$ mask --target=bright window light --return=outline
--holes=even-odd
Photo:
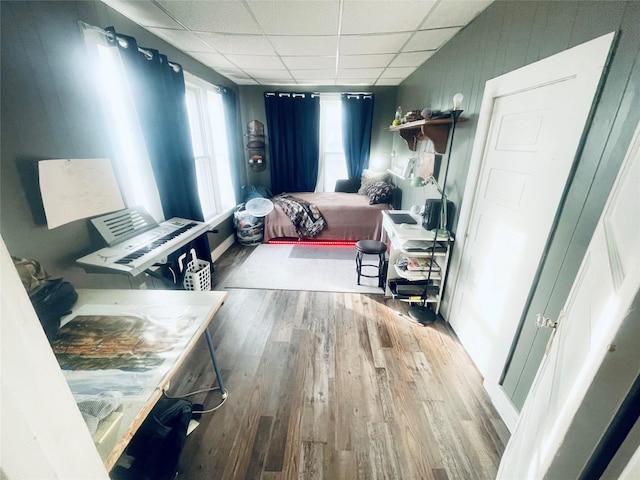
[[[205,221],[232,209],[235,205],[235,195],[232,180],[226,121],[222,96],[216,87],[193,75],[185,72],[187,107],[190,130],[194,152],[199,193]]]
[[[114,166],[125,201],[128,207],[142,207],[158,221],[164,219],[155,180],[139,123],[118,50],[112,47],[98,45],[99,61],[99,66],[96,77],[113,139],[112,143],[115,155]]]
[[[348,176],[345,157],[342,140],[342,110],[341,99],[339,95],[321,95],[321,107],[320,120],[321,124],[320,139],[320,159],[319,174],[317,191],[333,192],[335,188],[335,184],[338,179],[346,179]]]

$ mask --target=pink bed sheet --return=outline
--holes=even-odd
[[[392,209],[390,204],[379,204],[369,205],[369,197],[355,193],[330,192],[312,193],[304,193],[291,193],[291,195],[316,205],[325,219],[327,226],[313,239],[322,240],[343,240],[380,239],[382,231],[382,211]],[[275,204],[275,209],[264,218],[264,243],[272,239],[285,237],[292,238],[298,237],[291,221],[279,206]]]

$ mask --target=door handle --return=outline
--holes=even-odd
[[[558,322],[546,317],[543,314],[539,313],[536,316],[536,326],[539,328],[550,328],[554,329],[557,328]]]

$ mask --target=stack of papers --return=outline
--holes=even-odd
[[[404,243],[402,247],[404,251],[411,252],[430,252],[433,247],[433,242],[424,240],[409,240]],[[446,246],[440,243],[441,242],[436,242],[435,248],[435,252],[442,252],[446,251]]]
[[[431,271],[439,271],[439,266],[436,262],[429,258],[410,258],[407,264],[407,271],[427,271],[431,269]]]

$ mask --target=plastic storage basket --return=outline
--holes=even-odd
[[[211,289],[211,269],[208,261],[197,259],[195,252],[192,248],[191,253],[191,259],[187,264],[184,273],[183,285],[186,290],[203,291],[207,291]]]
[[[234,224],[236,228],[236,233],[239,243],[243,245],[256,246],[263,242],[264,234],[264,219],[260,217],[256,217],[252,215],[245,210],[245,204],[241,204],[236,207],[234,214]]]

